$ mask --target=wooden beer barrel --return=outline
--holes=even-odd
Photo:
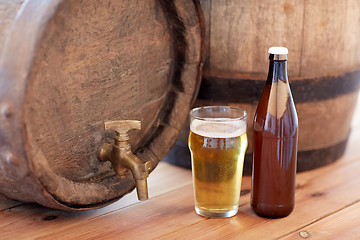
[[[242,107],[248,111],[248,131],[249,143],[244,170],[245,174],[251,174],[252,156],[252,123],[255,111],[265,83],[269,64],[267,50],[272,46],[284,46],[289,49],[288,62],[288,75],[299,119],[298,171],[310,170],[330,163],[341,157],[344,152],[350,131],[350,124],[357,100],[360,81],[360,2],[356,0],[304,1],[227,1],[223,0],[215,1],[202,0],[202,5],[206,22],[207,35],[206,56],[203,73],[203,78],[196,105],[230,105]],[[189,156],[185,149],[186,133],[183,133],[167,159],[171,162],[179,161],[179,165],[190,167]],[[182,152],[184,157],[174,160],[175,150],[177,155]]]
[[[11,199],[37,203],[54,208],[72,210],[82,210],[105,206],[133,190],[135,182],[130,171],[123,179],[116,177],[110,162],[100,162],[96,154],[102,142],[111,142],[114,135],[112,131],[104,131],[104,122],[108,120],[141,120],[142,130],[129,132],[132,151],[143,161],[151,161],[153,169],[168,152],[174,143],[199,89],[203,56],[203,18],[197,1],[187,0],[116,1],[40,0],[22,1],[0,1],[0,150],[0,193]]]

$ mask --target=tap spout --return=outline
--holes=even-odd
[[[138,198],[141,201],[146,200],[148,199],[148,195],[147,178],[149,176],[149,172],[151,169],[151,162],[149,161],[145,162],[145,163],[133,154],[129,149],[125,149],[121,155],[120,161],[121,165],[127,168],[131,171],[134,178],[136,182],[136,187]]]
[[[130,170],[132,174],[136,184],[137,194],[140,201],[148,199],[148,195],[147,178],[152,167],[150,161],[144,162],[132,153],[130,143],[128,142],[129,138],[127,132],[131,129],[140,129],[140,121],[130,120],[124,120],[118,121],[105,122],[105,129],[110,129],[115,130],[116,134],[114,145],[106,143],[103,143],[98,152],[98,158],[103,161],[110,161],[117,176],[121,177],[127,174],[128,170]]]

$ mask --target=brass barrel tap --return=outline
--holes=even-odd
[[[105,127],[105,131],[110,129],[115,131],[116,135],[114,138],[114,145],[107,143],[103,143],[100,147],[98,154],[98,158],[102,161],[110,161],[118,177],[125,176],[129,168],[136,182],[137,195],[139,200],[147,200],[148,198],[147,178],[149,174],[149,170],[151,169],[151,161],[144,162],[132,153],[130,145],[128,141],[129,140],[128,131],[132,129],[141,130],[141,121],[135,120],[120,120],[118,121],[108,121],[104,123]]]

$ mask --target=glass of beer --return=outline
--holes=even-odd
[[[195,201],[195,209],[196,213],[204,217],[217,218],[222,218],[234,216],[238,210],[244,159],[245,152],[248,145],[246,131],[246,123],[247,115],[246,111],[240,108],[227,106],[207,106],[192,109],[190,112],[190,133],[188,142],[192,161],[192,170]]]

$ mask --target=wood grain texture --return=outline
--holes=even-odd
[[[323,75],[330,73],[335,73],[360,67],[360,58],[359,54],[360,50],[359,38],[360,34],[360,2],[355,0],[337,1],[322,1],[310,0],[304,2],[303,36],[301,59],[301,69],[300,76]]]
[[[322,239],[326,240],[333,239],[360,239],[360,228],[358,222],[358,218],[360,211],[360,203],[357,202],[348,206],[342,210],[333,214],[328,217],[319,220],[307,227],[305,227],[280,239],[303,239],[306,237],[310,239]],[[339,224],[341,221],[341,225]]]
[[[221,0],[215,1],[203,0],[205,16],[209,17],[209,51],[206,62],[205,69],[211,69],[218,72],[239,73],[253,73],[266,74],[267,68],[267,51],[269,47],[283,45],[289,49],[289,59],[293,59],[289,64],[289,77],[299,77],[322,76],[351,70],[360,66],[359,47],[360,25],[359,21],[360,3],[355,0],[348,0],[340,2],[335,0],[329,1],[304,0],[300,1],[243,1]]]
[[[251,211],[249,203],[250,197],[251,177],[244,177],[242,184],[243,193],[240,199],[240,211],[235,217],[224,219],[209,219],[198,216],[194,210],[191,171],[183,169],[161,162],[151,175],[149,180],[151,199],[146,202],[138,202],[134,194],[130,194],[124,197],[124,201],[117,202],[104,208],[83,212],[73,212],[50,209],[31,204],[16,207],[0,212],[0,239],[83,239],[114,239],[118,238],[137,239],[215,239],[219,238],[230,239],[299,239],[299,233],[304,231],[310,234],[310,238],[328,239],[329,236],[338,239],[344,236],[348,239],[356,239],[360,231],[357,226],[356,216],[360,197],[358,189],[359,181],[357,176],[360,168],[360,152],[358,148],[360,141],[360,130],[358,122],[354,121],[349,145],[344,156],[338,161],[323,168],[297,174],[296,200],[294,212],[286,218],[270,220],[258,217]],[[356,111],[356,120],[359,116],[360,105]]]
[[[222,0],[216,1],[202,0],[206,26],[206,57],[203,74],[203,79],[195,106],[216,105],[227,105],[243,107],[248,113],[248,132],[249,142],[246,172],[251,174],[252,148],[252,125],[254,114],[264,86],[269,63],[267,51],[269,47],[283,45],[289,49],[288,62],[288,69],[289,81],[299,117],[299,149],[302,153],[298,163],[298,169],[308,170],[325,165],[338,159],[343,151],[346,139],[350,131],[350,123],[360,85],[359,71],[360,67],[360,41],[360,3],[355,0],[347,0],[340,3],[334,0],[328,1],[309,1],[305,0],[297,1],[246,1]],[[165,160],[181,166],[190,167],[190,154],[187,149],[185,136],[189,127],[185,124],[183,132],[179,137],[175,146]],[[337,123],[335,127],[323,122]],[[179,160],[175,157],[180,154],[184,156]]]
[[[28,201],[39,196],[37,193],[44,191],[34,175],[30,173],[29,165],[24,157],[24,142],[22,131],[24,126],[21,122],[23,119],[21,106],[24,99],[24,86],[30,70],[33,56],[33,50],[43,30],[42,25],[50,18],[59,1],[26,1],[18,11],[28,16],[26,19],[20,17],[21,14],[17,14],[6,39],[0,61],[0,77],[1,85],[0,92],[1,106],[0,133],[1,150],[0,159],[2,167],[2,171],[0,185],[3,194],[10,198],[21,199],[23,201]],[[48,200],[49,205],[53,203],[53,200]],[[49,196],[44,192],[44,198]],[[17,181],[23,182],[17,185]],[[32,22],[27,20],[32,18]],[[22,40],[27,38],[27,42]]]
[[[206,56],[209,63],[204,69],[204,83],[214,81],[213,91],[204,89],[206,86],[202,85],[199,95],[200,105],[219,104],[232,104],[243,105],[249,113],[249,119],[253,120],[254,112],[254,106],[249,106],[250,101],[256,107],[263,85],[256,85],[257,79],[266,79],[268,68],[268,58],[267,49],[271,46],[283,45],[289,48],[288,73],[292,89],[300,120],[300,150],[317,149],[342,141],[349,130],[349,118],[345,117],[345,123],[340,126],[347,128],[341,130],[341,134],[333,132],[333,128],[323,127],[332,140],[322,141],[320,136],[325,136],[321,132],[321,123],[329,120],[320,118],[336,119],[336,116],[352,116],[356,92],[359,88],[359,77],[355,75],[353,87],[345,81],[330,77],[342,75],[350,80],[348,73],[360,67],[360,21],[360,4],[357,0],[335,1],[232,1],[231,0],[211,1],[203,1],[205,16],[209,17],[209,51]],[[332,113],[332,106],[348,106],[349,111],[344,111],[338,115]],[[228,78],[234,81],[223,83],[224,88],[216,86],[216,82],[223,82]],[[315,86],[324,75],[329,78],[319,85],[319,89]],[[322,102],[327,98],[334,99],[327,104]],[[332,90],[326,87],[340,85]],[[349,86],[348,91],[340,92],[345,87]],[[345,104],[342,99],[352,99]],[[332,79],[336,80],[337,84],[330,83]],[[232,96],[230,100],[222,95]],[[248,77],[249,81],[241,84]],[[317,138],[316,142],[307,138],[313,139]],[[201,101],[210,99],[214,101]],[[248,126],[252,128],[251,121]]]
[[[206,1],[211,3],[211,12],[204,15],[210,14],[210,32],[208,60],[209,64],[205,69],[211,69],[215,71],[235,73],[261,73],[266,74],[268,69],[267,54],[268,47],[282,45],[287,46],[290,50],[289,59],[292,59],[291,67],[289,63],[289,76],[299,76],[302,41],[302,25],[304,13],[304,5],[303,1],[242,1],[220,0],[218,1]]]
[[[360,197],[356,185],[359,184],[356,171],[353,169],[360,167],[359,162],[356,160],[351,164],[344,166],[344,162],[339,161],[332,165],[324,168],[297,175],[297,183],[295,208],[293,212],[290,216],[283,219],[277,219],[271,220],[258,217],[251,211],[249,204],[241,206],[238,215],[231,219],[212,219],[195,224],[190,225],[185,229],[183,228],[165,235],[162,239],[202,239],[217,238],[221,237],[230,239],[234,238],[249,239],[276,239],[305,226],[311,225],[316,220],[324,218],[358,201]],[[339,222],[334,225],[341,226],[343,224]],[[360,159],[358,154],[356,159]]]
[[[1,191],[9,197],[25,201],[35,201],[47,206],[68,209],[81,209],[97,207],[108,204],[131,191],[136,185],[130,172],[121,179],[115,176],[110,164],[97,161],[97,150],[103,141],[111,142],[114,134],[104,130],[103,123],[108,120],[135,119],[143,121],[141,131],[130,131],[132,150],[146,161],[151,160],[153,169],[174,143],[199,88],[203,58],[203,20],[198,2],[189,0],[166,1],[158,0],[136,2],[132,1],[88,1],[58,0],[48,1],[30,0],[23,4],[6,37],[7,41],[0,62],[1,133],[2,148],[0,160],[4,162]],[[26,185],[19,184],[26,179]],[[24,44],[22,39],[29,39]]]
[[[13,1],[5,0],[1,0],[0,3],[0,20],[1,18],[0,25],[0,32],[3,34],[0,34],[0,54],[3,50],[3,48],[5,44],[6,38],[8,35],[11,28],[11,26],[18,12],[24,1],[25,0],[11,0]]]
[[[122,200],[100,209],[91,210],[82,212],[64,211],[46,208],[35,204],[24,204],[18,207],[5,210],[0,212],[0,229],[5,230],[0,233],[0,239],[13,239],[14,237],[20,239],[33,239],[47,234],[51,234],[55,228],[62,232],[68,227],[72,225],[81,223],[85,226],[89,220],[105,217],[114,212],[118,212],[120,210],[143,203],[138,201],[136,194],[137,193],[133,192],[123,197]],[[191,172],[162,162],[149,177],[148,181],[149,185],[149,193],[150,199],[155,198],[166,193],[192,184],[191,177]],[[0,201],[1,206],[10,203],[7,201]],[[70,235],[64,235],[59,238],[69,239]],[[178,179],[183,179],[183,181],[178,181]],[[168,185],[170,181],[172,184]],[[118,234],[115,238],[120,236]],[[17,221],[21,218],[20,222]],[[48,237],[42,237],[46,239]]]
[[[96,153],[100,137],[104,138],[103,121],[115,119],[138,119],[142,121],[142,131],[133,132],[131,136],[133,149],[138,148],[140,141],[158,118],[158,112],[167,97],[169,85],[170,65],[172,61],[170,32],[166,30],[167,26],[165,17],[160,9],[156,8],[154,1],[137,4],[119,0],[109,5],[90,2],[86,6],[77,1],[62,4],[48,25],[35,59],[34,65],[27,89],[25,113],[29,135],[35,137],[28,142],[34,142],[42,152],[51,169],[57,174],[76,181],[81,181],[84,176],[88,179],[108,171],[109,166],[105,167],[97,160]],[[155,24],[151,21],[154,17],[158,20]],[[59,146],[68,151],[58,151]],[[120,13],[128,10],[128,14]],[[93,171],[93,175],[88,176]]]

